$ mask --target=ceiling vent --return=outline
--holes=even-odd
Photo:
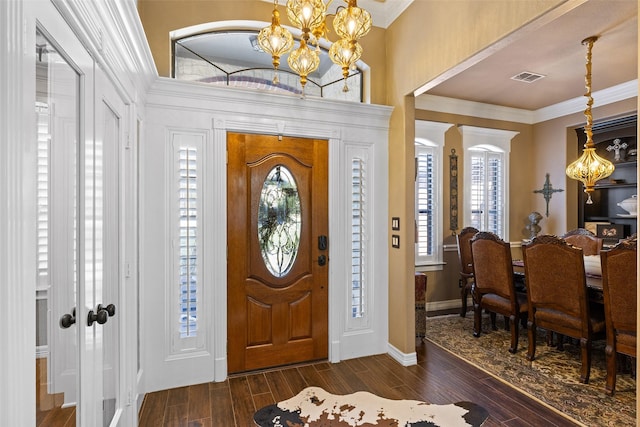
[[[527,83],[532,83],[536,81],[545,77],[547,76],[530,72],[522,72],[514,76],[510,79]]]

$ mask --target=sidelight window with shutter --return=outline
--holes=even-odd
[[[176,317],[179,337],[183,339],[196,337],[198,333],[198,325],[199,303],[202,283],[201,274],[201,225],[200,217],[201,187],[200,148],[196,145],[179,144],[174,151],[177,203],[175,228],[176,234],[174,240],[174,255],[177,268],[176,285],[173,295],[177,295],[177,310],[173,312]]]
[[[346,330],[355,331],[369,328],[372,322],[371,315],[373,307],[373,295],[372,288],[374,279],[369,274],[372,262],[370,250],[371,227],[371,205],[372,201],[371,188],[372,171],[369,157],[371,147],[358,145],[346,144],[344,164],[345,189],[344,196],[345,216],[351,220],[344,224],[345,228],[344,239],[345,256],[350,258],[350,262],[346,267],[350,269],[345,271],[345,280],[349,280],[349,285],[346,289],[346,303],[344,307],[346,319]]]
[[[366,198],[365,200],[366,188],[365,165],[363,158],[354,158],[351,162],[351,275],[351,318],[362,318],[366,312],[366,293],[365,262],[366,248],[365,244],[366,238],[365,232],[366,228]]]
[[[49,180],[50,144],[51,138],[49,132],[49,116],[48,105],[40,102],[36,102],[37,134],[37,255],[37,290],[45,290],[49,285]]]

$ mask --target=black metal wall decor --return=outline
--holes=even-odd
[[[455,149],[451,149],[450,160],[450,230],[452,231],[452,235],[455,235],[458,228],[458,157]]]
[[[546,202],[546,217],[550,216],[549,215],[549,202],[554,192],[562,192],[564,189],[556,189],[552,188],[549,177],[549,173],[546,173],[546,179],[542,189],[532,191],[535,193],[539,193],[543,194],[543,196]]]

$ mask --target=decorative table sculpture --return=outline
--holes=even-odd
[[[529,232],[529,239],[534,239],[541,230],[541,227],[538,225],[539,221],[544,217],[538,212],[535,211],[530,213],[528,217],[530,223],[525,227]]]

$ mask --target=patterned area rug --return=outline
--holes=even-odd
[[[630,373],[618,373],[615,395],[611,397],[605,393],[606,367],[603,341],[594,342],[589,385],[579,382],[580,360],[579,344],[566,343],[562,352],[546,344],[546,332],[538,331],[536,359],[531,362],[526,360],[528,341],[526,328],[521,328],[517,354],[509,354],[510,333],[503,328],[502,316],[498,316],[497,331],[492,331],[488,315],[483,315],[482,335],[478,338],[473,337],[473,314],[469,313],[465,319],[457,315],[426,318],[426,339],[463,359],[577,421],[588,426],[636,426],[636,382]]]
[[[292,398],[263,408],[255,413],[254,420],[258,427],[319,427],[323,426],[340,427],[411,427],[444,426],[448,427],[481,426],[488,417],[488,413],[484,408],[469,402],[462,402],[446,405],[437,405],[411,400],[389,400],[367,392],[358,392],[348,395],[335,395],[317,387],[308,387]]]

